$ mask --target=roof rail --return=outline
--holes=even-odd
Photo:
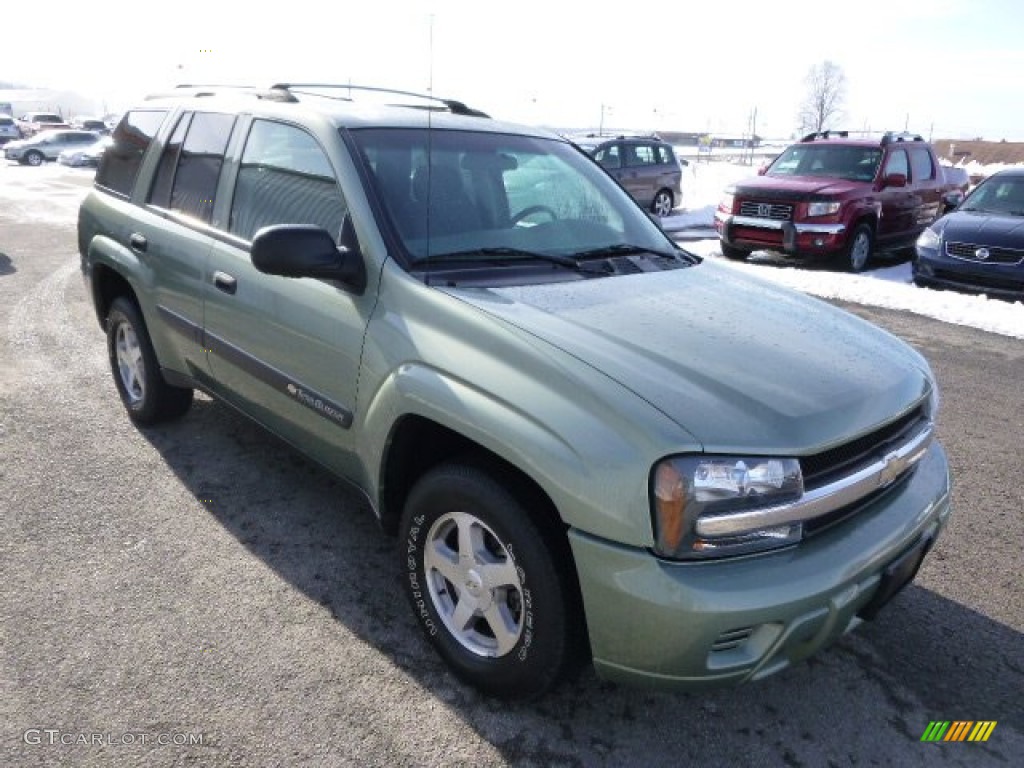
[[[178,84],[170,90],[152,93],[145,96],[145,100],[161,98],[190,96],[195,97],[210,97],[227,93],[232,93],[250,96],[259,99],[283,102],[298,102],[296,98],[286,91],[270,89],[264,89],[256,86],[232,84]]]
[[[899,133],[890,131],[886,131],[881,140],[881,145],[884,146],[890,143],[897,142],[911,141],[918,142],[923,142],[924,140],[922,136],[904,131]]]
[[[820,139],[828,139],[834,136],[841,138],[849,138],[849,131],[845,130],[831,130],[813,132],[806,135],[799,141],[804,142],[811,142]]]
[[[283,91],[290,94],[301,93],[323,96],[327,98],[346,100],[352,100],[351,91],[356,91],[399,95],[436,103],[454,114],[481,117],[490,117],[485,113],[470,107],[458,100],[440,98],[435,96],[400,90],[352,84],[324,83],[277,83],[271,86],[272,91]],[[348,96],[328,96],[311,92],[304,89],[334,89],[350,91]],[[396,104],[392,106],[401,106],[425,109],[437,109],[437,107],[413,104]]]

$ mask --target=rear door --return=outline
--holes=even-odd
[[[915,235],[931,224],[939,216],[944,181],[942,169],[937,166],[930,151],[925,146],[912,146],[908,148],[911,172],[910,181],[916,197],[914,230]]]
[[[159,274],[154,283],[156,310],[175,353],[175,365],[204,384],[209,382],[206,345],[203,339],[203,280],[212,240],[211,218],[225,153],[236,119],[233,115],[207,112],[186,112],[181,115],[164,145],[150,189],[146,191],[145,213],[136,222],[138,238],[144,243],[144,258]]]

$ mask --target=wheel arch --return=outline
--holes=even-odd
[[[554,502],[537,481],[520,468],[469,437],[424,416],[410,414],[402,417],[395,423],[388,438],[386,451],[381,461],[379,487],[379,514],[381,526],[389,535],[397,533],[405,502],[416,481],[436,466],[455,461],[471,464],[492,474],[515,495],[534,516],[534,522],[546,530],[558,529],[564,533],[565,526]]]
[[[106,331],[106,319],[111,305],[116,298],[124,296],[128,298],[138,306],[139,302],[131,283],[118,271],[103,263],[93,263],[92,268],[92,274],[91,285],[93,304],[101,328]]]

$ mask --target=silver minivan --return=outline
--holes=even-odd
[[[682,202],[682,166],[669,144],[655,137],[635,137],[619,136],[614,138],[602,139],[590,137],[575,142],[586,151],[622,185],[640,205],[660,216],[666,216]]]
[[[4,146],[4,155],[7,160],[14,160],[22,164],[39,166],[46,160],[55,160],[63,150],[83,148],[95,143],[101,138],[100,134],[90,131],[68,130],[53,130],[44,132],[25,140],[10,142]]]

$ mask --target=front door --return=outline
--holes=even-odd
[[[302,128],[258,118],[249,126],[234,185],[227,228],[229,236],[214,241],[207,267],[205,293],[205,334],[211,370],[218,393],[337,473],[351,475],[354,466],[351,424],[354,414],[362,340],[374,301],[370,291],[357,296],[335,281],[306,278],[287,278],[260,273],[251,263],[248,246],[260,227],[278,224],[315,224],[327,230],[339,241],[348,209],[328,157],[316,139]]]

